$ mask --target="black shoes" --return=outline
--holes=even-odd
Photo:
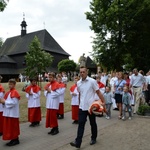
[[[90,145],[94,145],[96,142],[96,140],[91,140]]]
[[[39,126],[40,122],[34,122],[30,124],[29,127],[34,127]]]
[[[74,142],[76,141],[72,142],[71,141],[70,145],[77,148],[80,148],[80,146],[76,144],[78,143]]]
[[[74,142],[71,142],[70,145],[77,148],[80,148],[80,145],[77,144],[75,140]],[[91,140],[90,145],[94,145],[96,142],[96,140]]]
[[[0,133],[0,136],[4,135],[2,134],[4,133]]]
[[[64,119],[64,115],[58,115],[57,118],[60,119]]]
[[[71,123],[73,124],[78,124],[78,120],[76,120]]]
[[[59,133],[58,127],[54,127],[56,128],[52,128],[50,132],[48,132],[48,134],[55,135]]]
[[[18,139],[14,139],[16,140],[11,140],[10,142],[5,145],[9,146],[14,146],[20,143]]]
[[[56,131],[55,129],[53,133],[51,133],[51,135],[55,135],[59,133],[59,132],[58,128]]]
[[[49,133],[48,131],[48,134],[52,134],[54,132],[54,128],[53,127]]]

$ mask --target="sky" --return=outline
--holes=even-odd
[[[71,55],[70,59],[78,62],[79,57],[85,52],[85,56],[90,56],[90,52],[92,51],[92,38],[94,35],[93,31],[91,31],[89,27],[92,23],[86,19],[85,11],[90,11],[89,6],[91,0],[10,0],[4,12],[0,12],[0,37],[2,37],[4,41],[9,37],[20,35],[21,31],[21,27],[20,25],[23,19],[23,12],[25,15],[25,20],[27,24],[27,33],[28,33],[44,29],[46,29],[61,46],[65,51]]]

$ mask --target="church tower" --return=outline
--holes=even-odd
[[[25,36],[26,34],[26,27],[27,25],[25,19],[25,14],[23,12],[23,20],[21,24],[21,37]]]

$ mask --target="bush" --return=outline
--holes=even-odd
[[[139,106],[138,110],[138,114],[143,115],[145,115],[145,113],[150,112],[150,106],[146,105],[143,105]]]

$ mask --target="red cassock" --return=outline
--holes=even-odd
[[[72,120],[78,120],[79,107],[79,105],[72,105]]]
[[[55,109],[47,109],[46,120],[46,128],[50,127],[51,128],[58,127],[57,113],[59,111]]]
[[[10,140],[18,138],[18,137],[20,134],[19,118],[20,117],[16,118],[4,116],[3,119],[3,140]],[[13,98],[17,98],[18,100],[20,99],[20,95],[19,94],[15,89],[13,89],[11,90],[5,94],[4,98],[6,101],[8,96],[10,93],[10,97]],[[6,109],[5,107],[4,109]]]
[[[47,108],[46,119],[46,126],[45,124],[46,128],[50,127],[51,128],[58,127],[58,122],[57,117],[58,109],[51,108]],[[46,90],[50,87],[52,91],[54,91],[58,89],[59,89],[59,85],[58,82],[54,81],[50,83],[49,83],[45,86],[45,90]],[[51,107],[53,107],[52,105]]]
[[[59,115],[63,115],[64,113],[64,103],[59,103],[59,107],[58,112]],[[64,83],[60,82],[59,84],[59,88],[66,88],[66,85]]]
[[[72,103],[72,120],[78,120],[79,106],[79,102],[78,104],[75,102],[74,103],[73,105]],[[77,87],[77,84],[73,84],[75,85],[71,86],[70,91],[71,92],[73,93]],[[75,105],[74,106],[75,103],[77,104]],[[76,98],[78,99],[78,97]],[[79,101],[80,100],[78,100],[78,101]]]
[[[3,133],[3,112],[0,112],[0,133]]]
[[[41,108],[40,107],[37,107],[33,108],[28,108],[28,121],[31,122],[40,122],[41,120]]]
[[[28,121],[32,123],[33,122],[40,122],[41,120],[41,107],[35,107],[31,108],[28,108]],[[31,90],[31,88],[34,93],[38,93],[41,89],[39,86],[35,85],[33,85],[35,86],[31,85],[27,87],[25,91],[26,93],[30,93]]]
[[[59,107],[58,112],[59,115],[63,115],[64,113],[64,103],[59,103]]]
[[[4,132],[3,131],[3,112],[0,112],[0,133]],[[3,87],[2,86],[1,84],[0,87],[0,92],[5,93],[5,91]]]
[[[3,140],[8,140],[17,139],[20,134],[19,119],[20,118],[5,117],[4,116],[3,123]]]

